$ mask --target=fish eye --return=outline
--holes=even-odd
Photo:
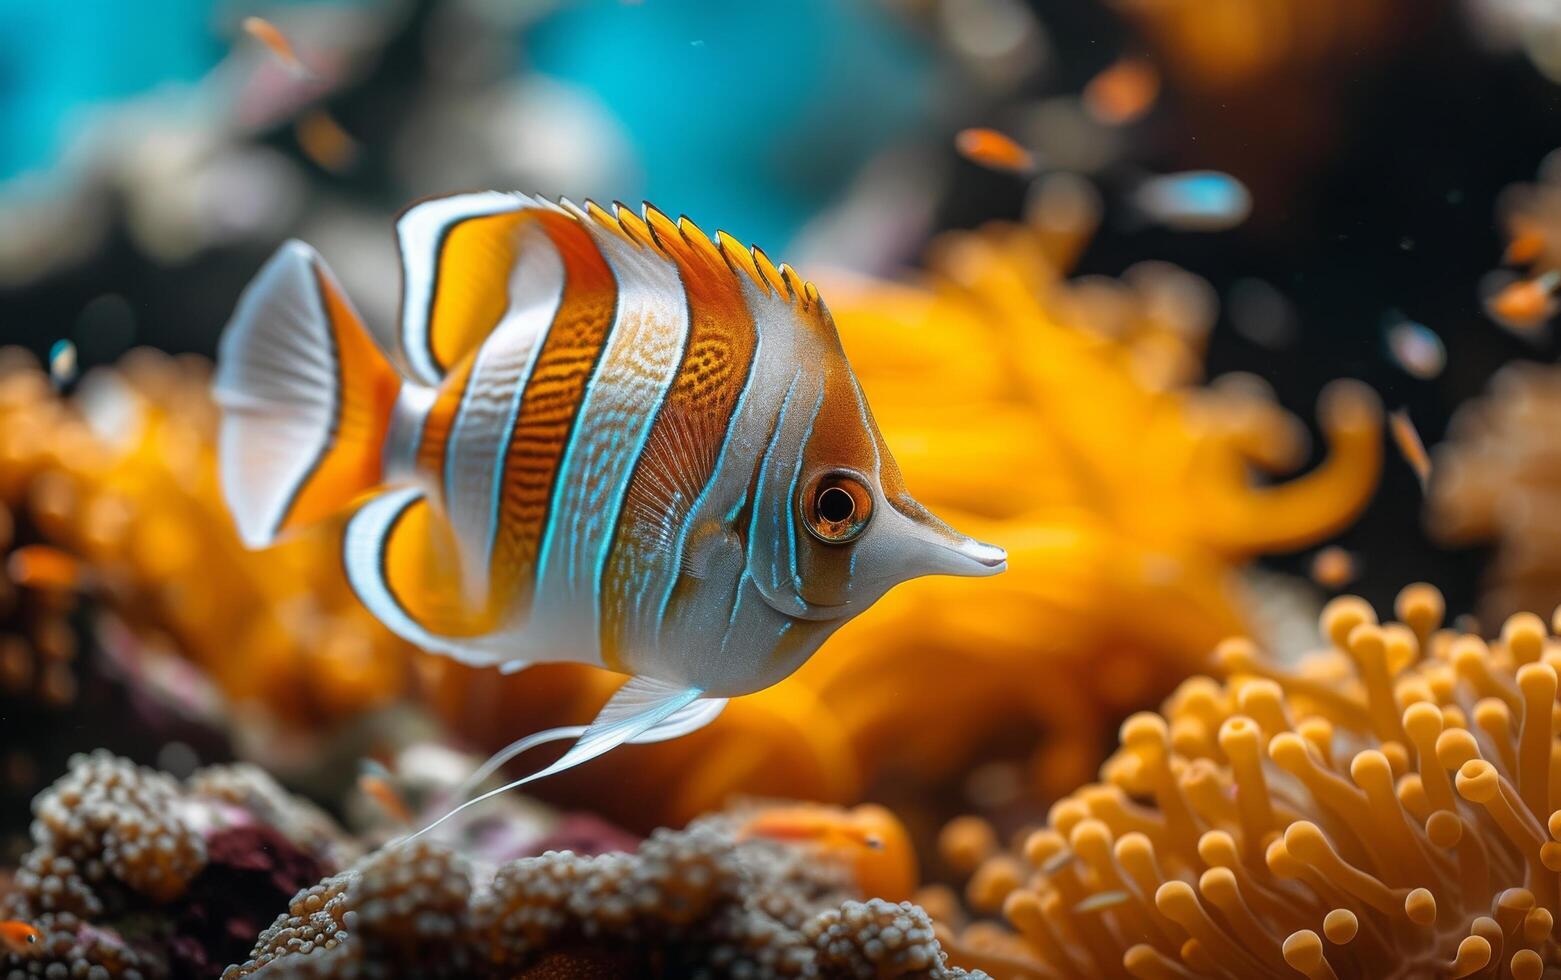
[[[33,944],[38,941],[38,934],[35,932],[29,932],[26,936],[26,943]]]
[[[831,544],[847,543],[855,539],[865,530],[872,513],[872,496],[862,479],[849,471],[835,470],[823,474],[811,482],[799,498],[799,508],[808,531],[818,540]]]

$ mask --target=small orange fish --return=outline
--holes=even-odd
[[[299,147],[308,158],[323,169],[332,173],[341,173],[350,168],[356,159],[358,151],[357,143],[330,114],[322,110],[314,110],[301,117],[295,124],[294,131]]]
[[[1406,409],[1400,409],[1390,414],[1390,426],[1394,440],[1402,456],[1414,471],[1424,491],[1427,487],[1431,469],[1431,463],[1423,442]]]
[[[1011,138],[995,130],[984,128],[967,128],[958,133],[955,140],[956,149],[962,155],[973,162],[992,169],[1021,173],[1028,173],[1034,169],[1034,157],[1030,152]]]
[[[1536,260],[1544,251],[1546,244],[1546,236],[1535,228],[1525,228],[1514,233],[1503,255],[1504,264],[1526,265]]]
[[[814,848],[849,865],[858,885],[865,893],[896,901],[910,897],[918,881],[914,851],[907,832],[898,819],[884,807],[866,803],[849,810],[820,805],[799,804],[766,808],[747,821],[738,834],[743,839],[758,837]]]
[[[1106,125],[1124,125],[1140,119],[1152,108],[1159,94],[1160,78],[1153,64],[1142,58],[1124,57],[1094,77],[1086,86],[1082,94],[1084,108],[1099,122]]]
[[[1556,303],[1553,295],[1561,275],[1551,272],[1531,280],[1517,280],[1504,287],[1488,300],[1487,308],[1491,315],[1510,328],[1517,330],[1526,330],[1540,326],[1556,313]]]
[[[358,789],[371,799],[398,824],[409,825],[414,822],[415,816],[395,785],[391,776],[382,766],[371,762],[366,762],[357,780]]]
[[[13,955],[26,956],[37,952],[42,939],[42,933],[31,924],[18,920],[0,920],[0,948]]]
[[[82,582],[84,575],[82,566],[78,559],[49,545],[33,544],[17,548],[7,557],[6,570],[11,580],[20,586],[48,590],[63,591],[77,588]]]
[[[1317,552],[1311,561],[1311,577],[1316,584],[1330,590],[1338,590],[1355,579],[1357,574],[1357,565],[1353,555],[1339,546],[1328,546]]]
[[[300,60],[288,38],[271,22],[260,17],[251,16],[244,19],[242,26],[244,31],[264,45],[291,71],[301,76],[312,77],[313,73]]]

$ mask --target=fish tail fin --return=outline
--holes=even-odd
[[[290,240],[269,260],[243,294],[220,342],[214,392],[222,413],[219,447],[222,490],[245,544],[263,548],[285,534],[345,509],[355,498],[385,482],[385,446],[402,379],[365,328],[364,323],[319,255],[305,243]]]
[[[569,769],[624,744],[644,744],[673,739],[700,729],[715,719],[728,703],[726,698],[704,698],[702,691],[637,676],[621,686],[589,726],[563,726],[525,736],[496,753],[454,791],[456,805],[418,831],[400,840],[401,844],[428,833],[466,809],[538,779]],[[510,760],[540,745],[566,739],[575,739],[573,746],[551,765],[471,799],[464,797]]]

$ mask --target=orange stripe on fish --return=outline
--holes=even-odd
[[[509,306],[508,282],[516,261],[521,225],[535,219],[535,211],[519,210],[466,219],[446,231],[440,249],[429,318],[428,341],[437,365],[446,370],[463,356],[476,348],[500,321]]]
[[[518,597],[523,612],[535,574],[539,547],[558,470],[588,380],[605,344],[616,303],[616,282],[604,258],[584,227],[561,213],[543,213],[537,218],[562,257],[565,278],[559,310],[539,353],[510,434],[501,483],[500,519],[492,556],[491,580],[497,595]]]
[[[667,527],[680,528],[712,474],[733,412],[747,378],[757,342],[755,323],[732,267],[698,227],[685,219],[674,225],[653,209],[649,213],[657,244],[676,262],[689,306],[689,335],[681,364],[649,434],[629,486],[602,584],[601,640],[605,663],[612,668],[623,660],[617,652],[630,644],[630,605],[652,600],[644,581],[659,565],[677,573],[676,538],[668,539]]]
[[[434,402],[424,419],[416,455],[416,468],[430,485],[442,488],[444,481],[438,477],[443,471],[452,430],[474,366],[474,357],[469,353],[464,359],[457,363],[441,384]]]

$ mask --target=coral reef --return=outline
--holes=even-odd
[[[1430,586],[1415,585],[1398,595],[1395,621],[1381,623],[1364,600],[1340,596],[1324,610],[1321,626],[1331,645],[1292,670],[1263,659],[1250,641],[1228,640],[1218,653],[1228,681],[1199,677],[1184,682],[1159,714],[1141,713],[1123,723],[1121,748],[1101,767],[1101,779],[1054,804],[1044,827],[1022,835],[1012,850],[998,849],[989,827],[967,820],[944,831],[945,857],[975,870],[965,893],[973,911],[1002,911],[1012,930],[978,922],[947,938],[955,960],[1013,977],[1363,977],[1498,976],[1531,979],[1561,964],[1554,928],[1561,863],[1561,745],[1555,736],[1561,647],[1537,615],[1513,615],[1494,642],[1442,627],[1443,598]]]
[[[1483,622],[1491,625],[1520,610],[1553,608],[1561,599],[1561,528],[1550,515],[1561,491],[1561,447],[1554,438],[1555,426],[1561,419],[1561,370],[1520,361],[1498,371],[1485,397],[1464,403],[1451,420],[1446,440],[1436,448],[1426,517],[1432,533],[1445,545],[1494,545],[1494,558],[1485,571],[1485,589],[1478,612]]]
[[[124,977],[215,976],[296,890],[359,855],[358,846],[312,805],[287,795],[267,774],[250,765],[234,765],[199,771],[185,783],[102,751],[73,758],[70,770],[35,800],[32,845],[7,885],[0,886],[0,918],[26,920],[44,933],[39,948],[24,954],[0,952],[0,973],[10,976]]]
[[[687,976],[955,979],[983,974],[946,967],[928,915],[914,904],[856,900],[850,876],[840,863],[812,860],[808,851],[758,838],[740,839],[741,820],[733,814],[703,818],[681,831],[657,830],[634,852],[583,857],[563,850],[502,864],[478,887],[467,864],[441,845],[420,841],[382,848],[352,868],[303,891],[259,938],[247,960],[226,970],[225,980],[247,977],[628,977]]]
[[[1063,276],[1093,225],[1096,210],[1079,187],[1053,181],[1039,194],[1029,223],[943,238],[921,283],[838,282],[830,297],[845,340],[913,487],[1013,553],[1011,573],[981,588],[935,579],[899,588],[784,686],[733,704],[711,730],[659,746],[630,748],[540,788],[549,799],[590,807],[639,830],[713,810],[734,792],[840,801],[859,799],[893,770],[913,768],[919,781],[948,779],[999,731],[1051,734],[1020,783],[1044,798],[1087,778],[1117,718],[1159,696],[1248,618],[1233,575],[1255,553],[1317,541],[1350,520],[1374,483],[1379,455],[1375,401],[1354,386],[1328,393],[1322,421],[1335,455],[1316,472],[1284,486],[1253,488],[1247,468],[1278,470],[1299,460],[1305,433],[1251,382],[1195,386],[1214,303],[1202,281],[1160,263],[1135,267],[1121,281]],[[388,634],[354,600],[340,575],[335,527],[260,552],[245,551],[232,530],[215,480],[214,416],[202,361],[137,351],[115,369],[91,373],[70,402],[54,397],[37,366],[12,366],[5,382],[21,394],[0,402],[0,479],[38,527],[39,540],[82,563],[96,603],[124,623],[133,670],[232,726],[241,753],[284,772],[288,756],[313,758],[302,739],[414,692],[462,737],[492,747],[516,737],[515,718],[535,729],[589,718],[618,683],[614,676],[569,665],[546,665],[510,679],[415,652]],[[926,737],[916,697],[936,672],[952,722]],[[1084,680],[1043,686],[1012,683],[1041,670]],[[962,465],[975,438],[991,460],[980,469]],[[934,382],[946,397],[933,407],[920,395]],[[233,710],[225,712],[202,687],[206,677]],[[1108,669],[1073,671],[1100,655]],[[200,669],[179,673],[167,652]],[[994,622],[1026,623],[994,634]]]

